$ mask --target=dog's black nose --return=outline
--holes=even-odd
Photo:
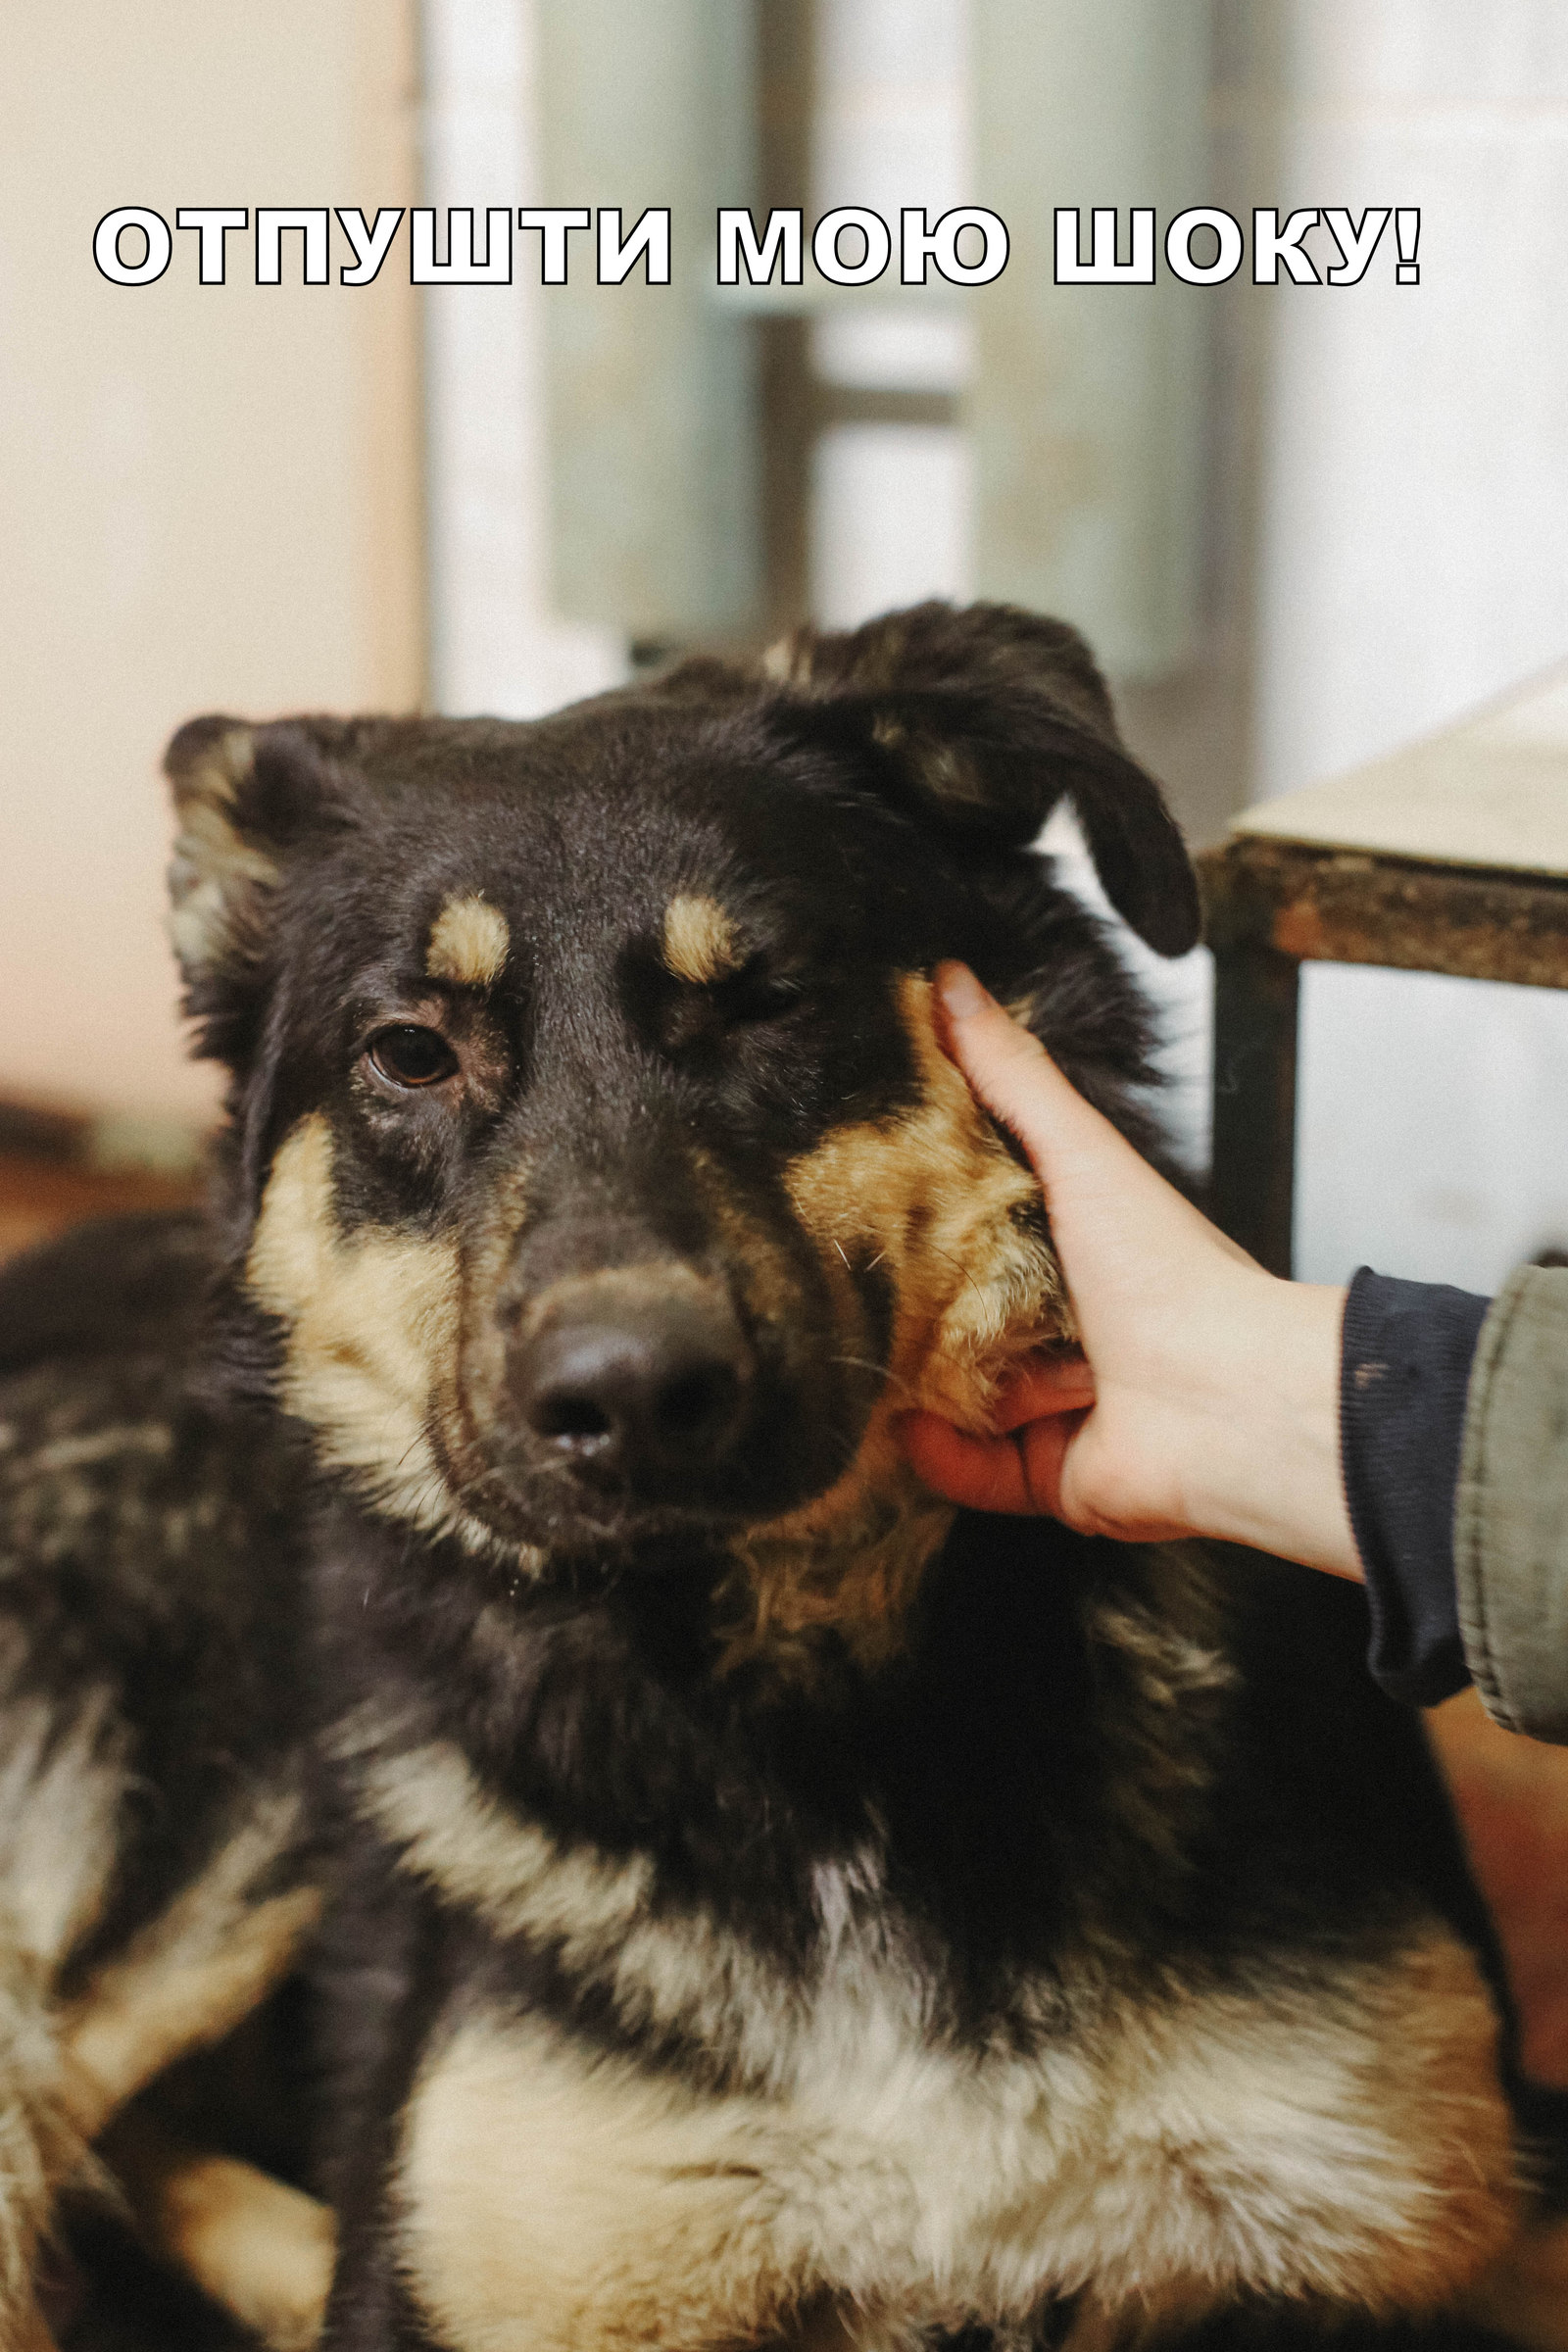
[[[750,1348],[723,1289],[696,1278],[663,1282],[657,1271],[628,1268],[561,1282],[534,1302],[511,1350],[509,1369],[512,1392],[530,1431],[556,1458],[638,1488],[667,1489],[719,1465],[743,1423],[754,1371]]]

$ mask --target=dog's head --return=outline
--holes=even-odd
[[[557,1561],[633,1566],[711,1547],[754,1633],[832,1623],[862,1647],[888,1642],[944,1520],[902,1466],[892,1417],[920,1402],[977,1422],[1008,1362],[1070,1328],[1036,1185],[938,1048],[929,973],[955,955],[1029,1016],[1081,1087],[1134,1124],[1147,1040],[1135,994],[1104,938],[1028,847],[1054,801],[1070,796],[1110,900],[1155,949],[1176,954],[1197,936],[1193,876],[1155,786],[1119,747],[1101,678],[1073,631],[1004,609],[926,606],[842,636],[804,634],[755,670],[706,661],[543,720],[193,721],[167,760],[180,816],[172,924],[204,1046],[233,1071],[227,1167],[236,1279],[272,1348],[276,1393],[375,1508],[543,1577]]]

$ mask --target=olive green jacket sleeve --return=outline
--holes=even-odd
[[[1490,1713],[1507,1728],[1546,1741],[1568,1742],[1568,1268],[1526,1267],[1514,1271],[1494,1302],[1483,1327],[1470,1375],[1454,1523],[1454,1550],[1461,1634],[1471,1675]]]

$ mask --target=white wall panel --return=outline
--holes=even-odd
[[[1421,283],[1400,288],[1383,252],[1358,287],[1279,289],[1264,494],[1259,701],[1261,784],[1271,794],[1314,782],[1438,726],[1568,653],[1568,12],[1551,0],[1290,0],[1277,125],[1277,203],[1419,206]],[[1492,1288],[1512,1257],[1568,1233],[1568,998],[1421,977],[1308,967],[1304,997],[1297,1266],[1311,1278],[1341,1280],[1361,1257],[1393,1271]]]

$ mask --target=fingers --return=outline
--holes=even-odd
[[[1065,1217],[1071,1220],[1077,1256],[1062,1246],[1064,1267],[1075,1298],[1094,1278],[1102,1251],[1093,1247],[1085,1258],[1079,1211],[1088,1209],[1096,1232],[1105,1238],[1112,1230],[1151,1261],[1173,1243],[1214,1251],[1250,1268],[1254,1262],[1145,1161],[1114,1126],[1081,1096],[1035,1038],[996,1003],[963,964],[939,964],[935,977],[942,1041],[978,1098],[1022,1143],[1044,1188],[1059,1245]]]
[[[1071,1356],[1032,1359],[1007,1379],[998,1396],[989,1417],[992,1435],[1007,1435],[1037,1418],[1086,1410],[1096,1401],[1096,1384],[1093,1370],[1080,1353]]]
[[[935,981],[946,1046],[976,1095],[1021,1141],[1049,1189],[1052,1168],[1065,1148],[1086,1145],[1136,1157],[1111,1125],[1079,1095],[1032,1034],[1002,1009],[963,964],[949,962],[938,966]]]
[[[924,1483],[949,1499],[970,1509],[1009,1515],[1059,1515],[1061,1472],[1066,1449],[1082,1421],[1082,1413],[1033,1421],[1015,1435],[977,1439],[934,1414],[920,1411],[904,1417],[899,1433],[912,1466]]]

